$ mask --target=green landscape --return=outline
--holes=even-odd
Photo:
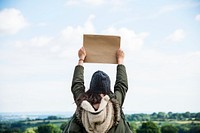
[[[196,113],[187,112],[183,113],[177,113],[169,112],[167,113],[163,112],[159,112],[157,113],[147,114],[143,113],[131,114],[126,114],[125,117],[130,126],[131,130],[135,133],[200,133],[200,112]],[[0,121],[0,133],[62,133],[62,130],[63,132],[65,126],[70,119],[71,118],[65,118],[57,116],[49,116],[46,118],[38,119],[40,118],[33,119],[27,118],[24,120],[14,121]]]

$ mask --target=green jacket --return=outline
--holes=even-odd
[[[114,91],[114,95],[115,97],[118,101],[120,105],[120,108],[122,108],[122,106],[124,102],[127,90],[128,90],[128,82],[127,78],[126,69],[124,65],[118,65],[117,67],[116,82],[115,80]],[[84,67],[80,65],[77,65],[75,68],[72,83],[71,90],[73,94],[73,95],[75,102],[78,96],[84,93],[85,93],[84,78]],[[82,124],[77,122],[76,115],[74,114],[72,118],[67,125],[65,129],[64,133],[87,133],[82,125]],[[124,115],[121,109],[121,119],[118,124],[119,125],[114,125],[109,131],[108,133],[132,133],[130,129],[129,125],[125,120]]]

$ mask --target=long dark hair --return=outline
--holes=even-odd
[[[99,93],[92,93],[89,91],[85,92],[85,93],[80,95],[76,100],[76,103],[79,107],[81,105],[82,101],[87,100],[91,105],[95,104],[99,104],[100,103],[102,98]]]

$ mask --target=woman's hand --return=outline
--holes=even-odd
[[[117,63],[119,64],[123,64],[124,58],[124,52],[120,49],[118,49],[117,54]]]
[[[83,47],[79,49],[78,54],[79,60],[78,64],[81,65],[83,65],[84,59],[85,61],[86,53],[85,48]]]

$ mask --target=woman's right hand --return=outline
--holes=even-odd
[[[123,64],[124,58],[124,54],[123,50],[119,49],[117,51],[117,63],[119,64]]]

